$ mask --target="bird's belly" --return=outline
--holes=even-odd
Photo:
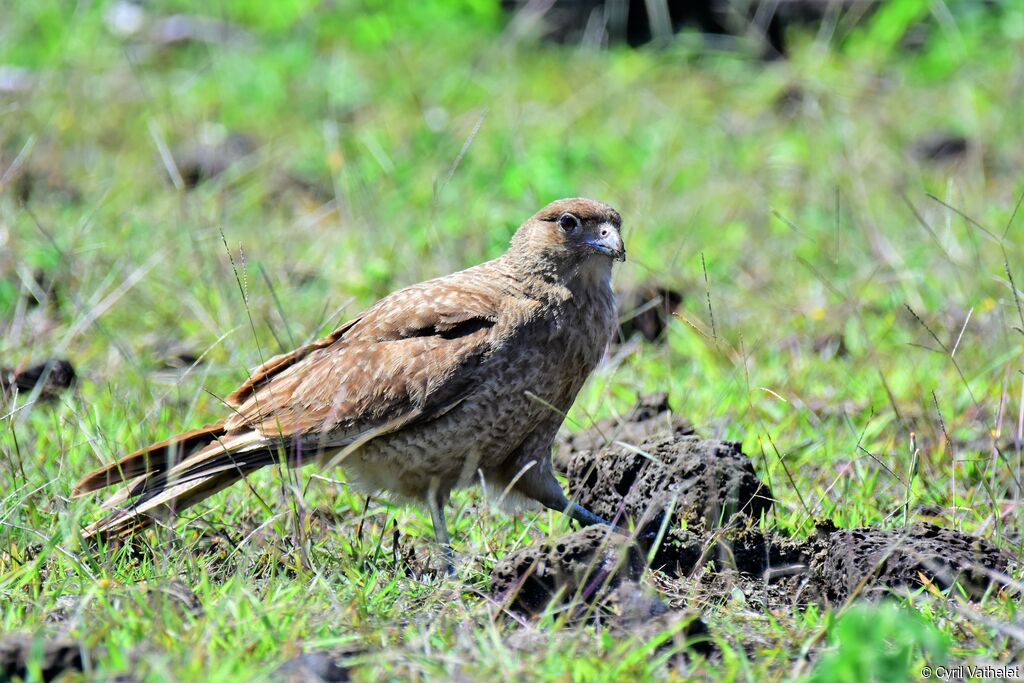
[[[563,347],[558,354],[533,353],[527,359],[518,354],[493,359],[486,377],[467,398],[440,418],[376,438],[351,455],[343,465],[350,483],[368,493],[388,492],[399,498],[422,499],[433,485],[443,492],[480,482],[482,473],[485,479],[490,471],[499,469],[530,433],[554,411],[560,416],[568,409],[589,369],[585,358],[565,358]]]

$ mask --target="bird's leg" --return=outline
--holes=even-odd
[[[526,496],[538,502],[547,508],[566,514],[584,526],[590,526],[600,524],[611,526],[611,523],[576,503],[570,502],[559,484],[550,470],[550,457],[536,461],[536,466],[524,470],[515,485],[516,490]]]
[[[589,526],[601,524],[613,526],[610,522],[595,514],[579,504],[569,501],[561,487],[552,475],[527,482],[532,485],[527,491],[522,491],[548,508],[566,514],[584,526]]]
[[[634,537],[641,547],[647,550],[658,540],[658,534],[660,523],[652,528],[650,524],[635,532],[631,532],[627,527],[613,524],[580,505],[569,501],[553,476],[533,480],[531,488],[526,491],[520,490],[546,507],[566,514],[584,526],[605,525],[615,528],[618,532]]]
[[[452,549],[444,515],[443,502],[439,493],[436,478],[432,483],[427,495],[427,504],[430,511],[435,538],[441,546],[448,574],[452,575],[454,571],[454,554]]]
[[[573,519],[579,522],[584,526],[589,526],[601,524],[611,526],[610,522],[590,511],[580,505],[572,502],[570,506],[567,510],[563,507],[561,511],[567,514]]]

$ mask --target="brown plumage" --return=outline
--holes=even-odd
[[[196,503],[262,467],[284,460],[292,467],[314,462],[344,467],[349,482],[364,491],[427,502],[438,540],[448,546],[443,509],[451,489],[483,480],[498,491],[568,513],[585,524],[604,521],[567,500],[551,471],[550,449],[555,435],[584,381],[602,357],[617,320],[610,280],[612,260],[625,260],[618,212],[603,203],[580,198],[555,201],[521,225],[505,254],[489,262],[392,293],[324,338],[267,361],[225,400],[234,410],[223,420],[152,445],[85,476],[74,489],[78,495],[124,481],[129,483],[104,502],[110,514],[85,528],[85,536],[120,537]]]

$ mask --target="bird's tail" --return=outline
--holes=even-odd
[[[278,461],[279,450],[275,443],[257,432],[225,433],[223,421],[190,431],[144,448],[87,475],[74,487],[73,495],[78,496],[125,481],[126,486],[107,498],[101,506],[110,513],[83,529],[84,538],[122,538],[161,519],[169,518],[245,477],[248,473]]]

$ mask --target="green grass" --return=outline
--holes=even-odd
[[[615,275],[621,287],[652,280],[679,288],[686,299],[663,344],[639,344],[594,374],[570,415],[570,429],[627,410],[638,391],[664,389],[703,435],[739,440],[779,500],[768,521],[794,534],[808,533],[818,517],[844,526],[894,524],[930,517],[1021,554],[1020,445],[1024,392],[1024,313],[1010,281],[1024,282],[1024,210],[1013,216],[1024,187],[1024,139],[1019,106],[1024,85],[1024,15],[1018,7],[945,15],[942,3],[902,2],[849,35],[794,34],[791,58],[765,64],[746,54],[707,51],[689,34],[666,50],[596,50],[546,45],[507,23],[491,2],[417,3],[389,13],[384,3],[277,3],[271,11],[237,1],[152,3],[148,17],[180,11],[208,13],[245,27],[240,43],[160,48],[111,35],[103,21],[108,4],[52,1],[7,4],[0,11],[0,63],[30,68],[39,82],[30,94],[0,97],[0,175],[21,155],[35,182],[24,203],[11,183],[0,189],[0,359],[5,366],[67,355],[81,372],[80,387],[57,403],[0,407],[0,629],[49,633],[48,611],[67,607],[66,630],[94,650],[91,678],[131,669],[147,680],[258,680],[287,658],[307,649],[339,647],[350,653],[357,678],[611,680],[704,676],[727,680],[778,680],[808,675],[815,666],[801,655],[842,639],[819,660],[823,677],[879,671],[869,655],[914,673],[933,656],[988,664],[1021,655],[1016,602],[1002,594],[977,603],[925,591],[889,607],[764,613],[731,602],[700,605],[723,655],[682,664],[654,638],[625,638],[552,624],[524,649],[508,636],[519,629],[485,600],[489,568],[507,552],[570,527],[555,513],[505,515],[476,491],[457,494],[448,518],[462,566],[455,580],[413,574],[432,554],[428,514],[358,497],[336,481],[266,471],[197,509],[195,521],[146,536],[152,551],[93,553],[78,540],[79,526],[99,513],[95,501],[68,498],[78,476],[126,451],[219,416],[222,398],[262,359],[316,336],[396,287],[473,264],[502,252],[515,226],[543,204],[560,196],[591,195],[620,209],[630,259]],[[171,185],[159,149],[242,132],[258,142],[257,150],[221,176],[188,192]],[[934,130],[965,134],[973,143],[967,155],[951,163],[920,162],[909,150]],[[170,345],[204,354],[205,363],[172,380],[156,370]],[[36,269],[56,283],[58,304],[28,308],[26,292]],[[900,27],[923,16],[931,29],[917,51],[899,48]],[[814,351],[814,339],[841,335],[848,353],[834,357]],[[173,580],[195,592],[195,610],[170,593]],[[911,433],[920,454],[914,474]]]

